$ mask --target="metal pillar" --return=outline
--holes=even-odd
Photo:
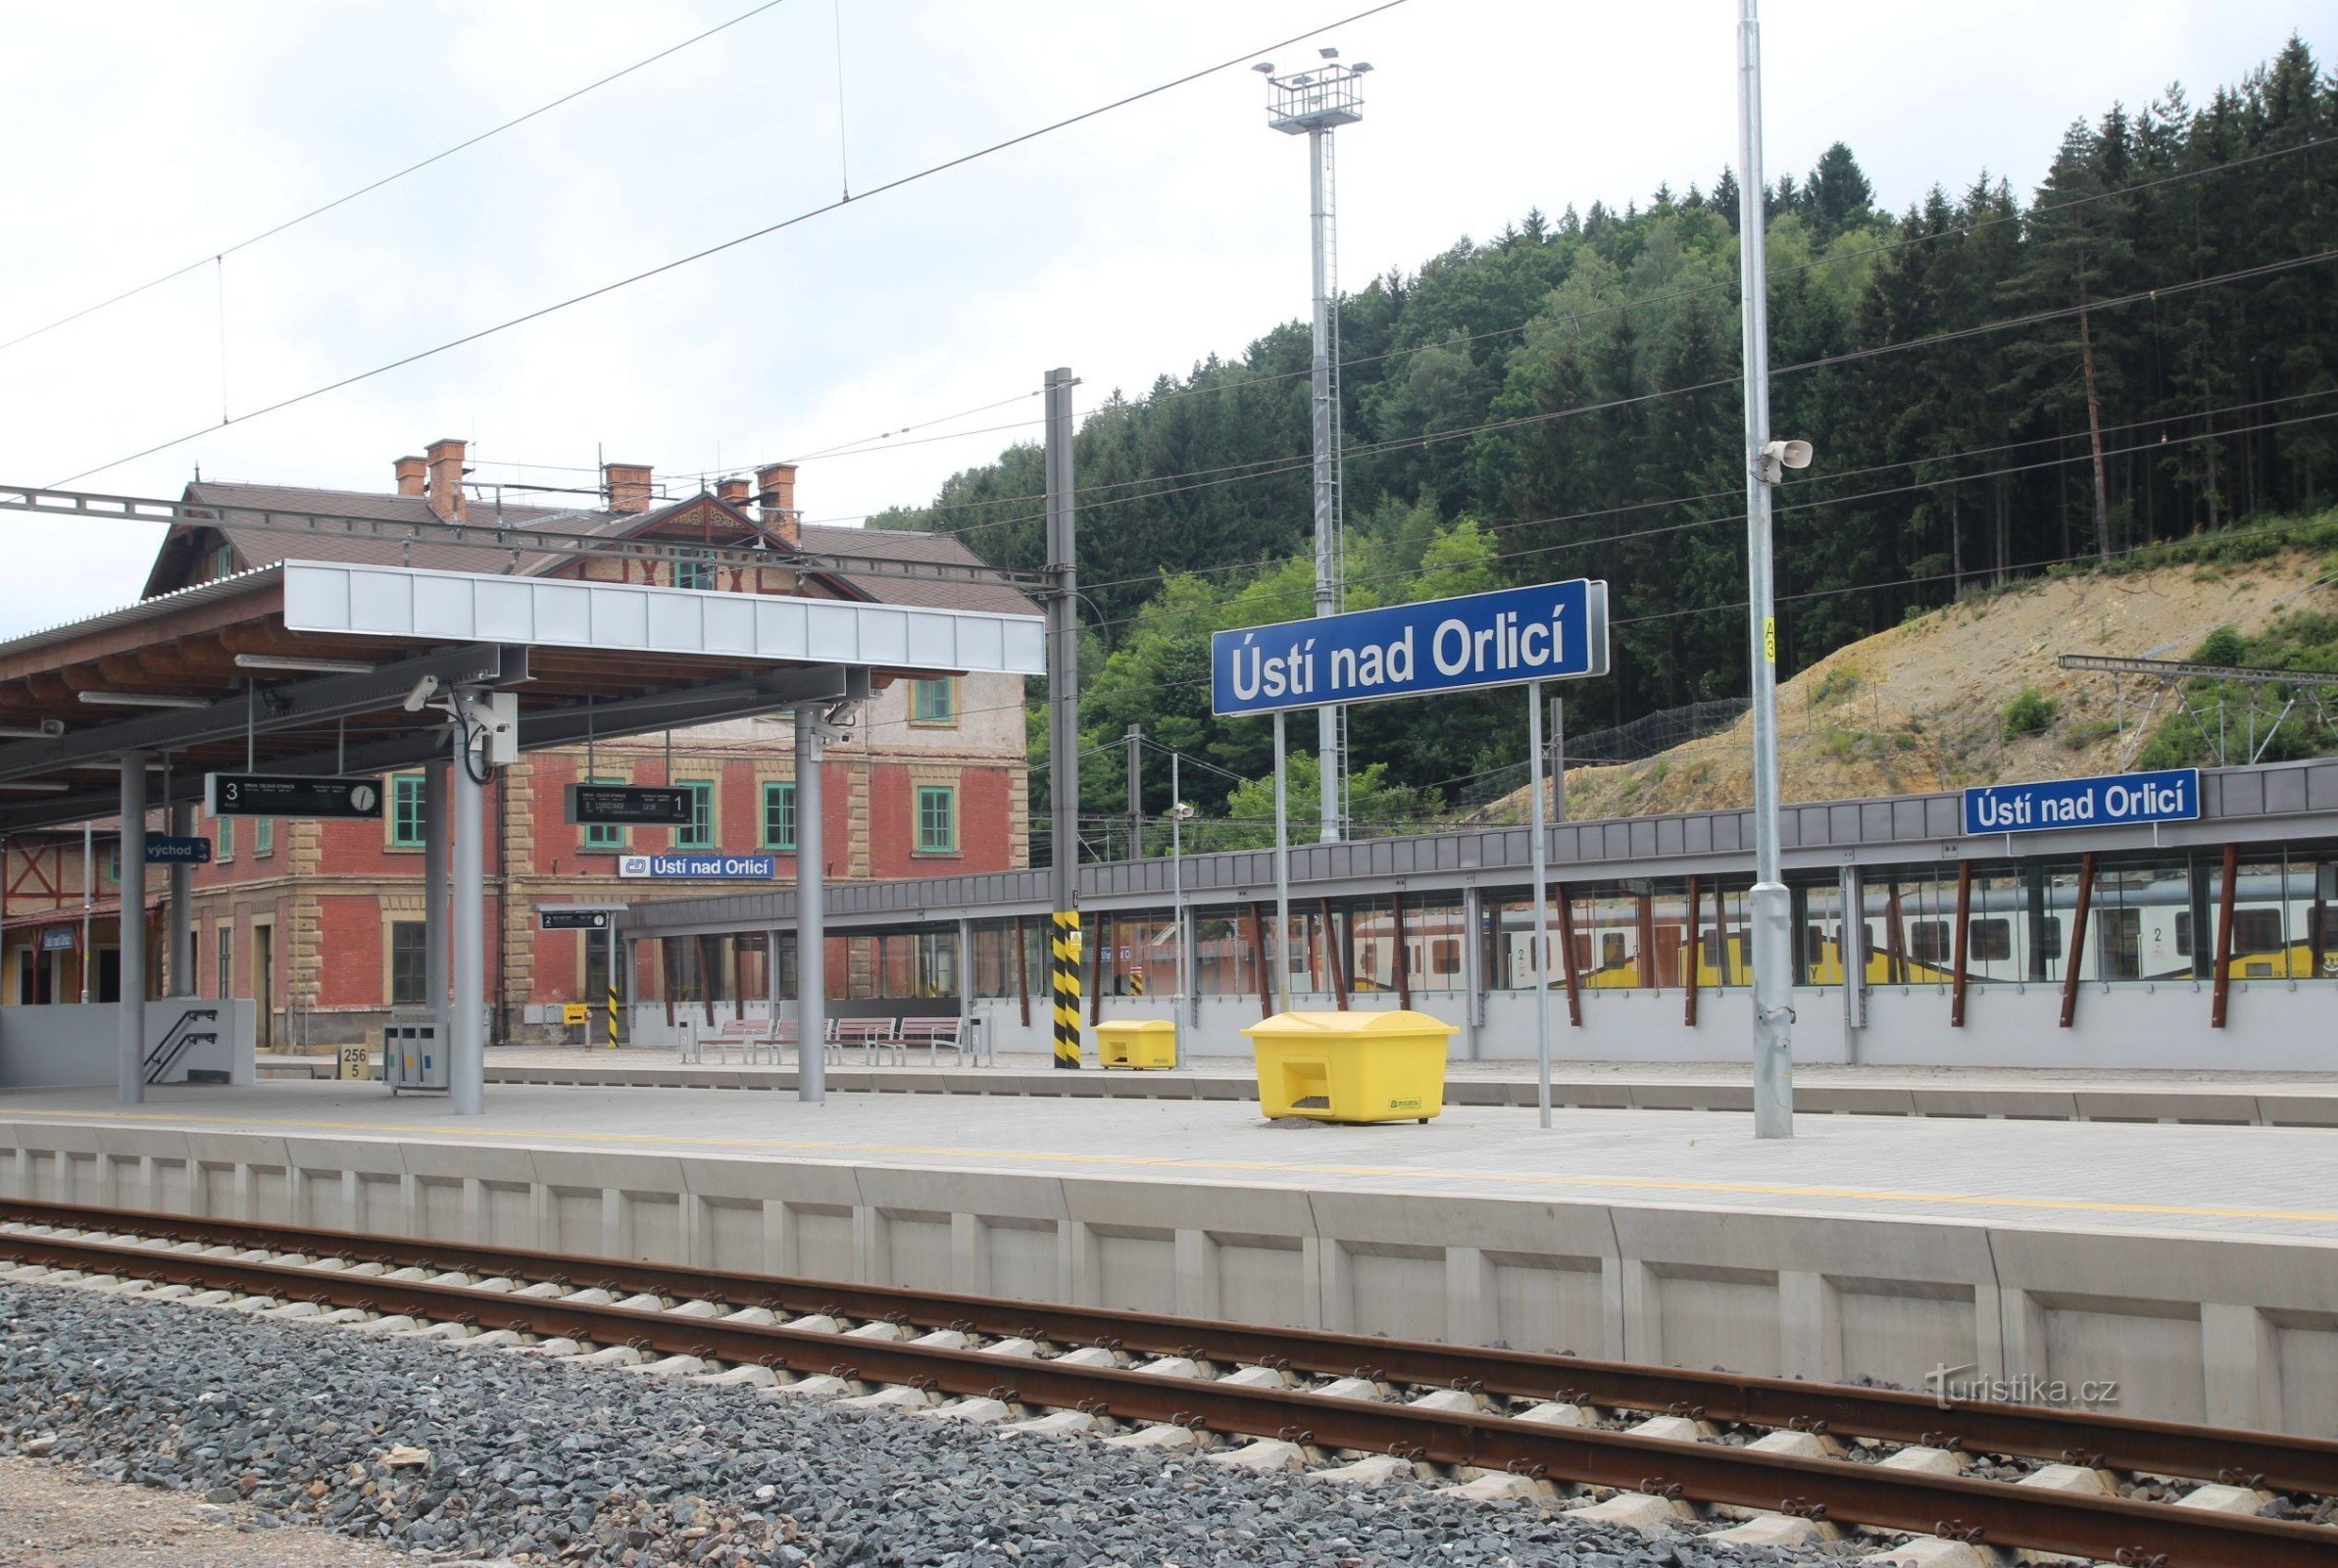
[[[1534,918],[1534,976],[1536,991],[1537,1109],[1541,1127],[1551,1126],[1549,982],[1548,978],[1549,911],[1543,771],[1542,682],[1530,681],[1527,685],[1530,762],[1530,858]]]
[[[1141,786],[1141,758],[1142,736],[1141,726],[1131,723],[1126,726],[1123,739],[1126,770],[1125,785],[1128,846],[1125,858],[1132,861],[1143,858],[1141,842],[1142,816]]]
[[[94,966],[93,914],[95,876],[93,824],[84,823],[82,850],[82,909],[79,957],[79,1002],[86,1005],[94,1000],[92,976]]]
[[[1339,518],[1335,447],[1335,377],[1332,363],[1333,327],[1329,278],[1332,217],[1327,200],[1331,131],[1319,126],[1309,130],[1313,280],[1312,310],[1313,496],[1316,572],[1313,612],[1318,617],[1336,614]],[[1321,842],[1334,842],[1343,837],[1343,760],[1339,707],[1328,705],[1318,710]]]
[[[1749,900],[1753,962],[1753,1083],[1757,1138],[1792,1137],[1790,904],[1780,869],[1775,695],[1776,658],[1770,483],[1765,471],[1765,449],[1769,441],[1765,187],[1762,158],[1758,0],[1742,0],[1739,39],[1740,176],[1740,257],[1748,506],[1748,540],[1757,879]]]
[[[429,1012],[440,1051],[446,1051],[448,1042],[449,935],[447,931],[449,793],[451,786],[449,765],[442,762],[431,764],[425,771],[422,806],[423,866],[424,928],[424,1004]]]
[[[1274,860],[1277,927],[1269,956],[1266,945],[1262,945],[1261,961],[1273,963],[1273,994],[1278,1011],[1290,1011],[1288,948],[1289,936],[1289,848],[1288,833],[1286,714],[1278,709],[1273,714],[1274,818]]]
[[[796,790],[797,931],[798,961],[797,998],[799,1102],[824,1102],[825,1031],[824,824],[820,738],[821,711],[817,705],[801,705],[793,710]]]
[[[455,1114],[469,1116],[483,1112],[485,965],[483,835],[485,823],[483,780],[474,769],[483,768],[483,742],[475,755],[470,743],[473,729],[471,692],[457,694],[458,719],[452,731],[451,794],[452,864],[451,920],[452,1014],[445,1035],[449,1065],[450,1098]]]
[[[1563,823],[1567,818],[1566,808],[1565,753],[1565,698],[1552,698],[1548,708],[1550,729],[1549,746],[1549,774],[1551,781],[1551,820]]]
[[[1079,750],[1077,718],[1076,597],[1077,583],[1072,448],[1073,434],[1072,388],[1079,384],[1068,368],[1049,370],[1045,379],[1045,505],[1050,583],[1046,605],[1050,742],[1053,1063],[1058,1069],[1079,1069],[1082,1052],[1078,1006],[1080,923],[1077,906]]]
[[[606,1044],[609,1049],[617,1049],[619,1042],[620,1005],[620,983],[618,974],[619,947],[617,933],[617,917],[613,912],[606,930],[605,960],[605,997]],[[775,935],[771,956],[774,976],[778,959]]]
[[[171,995],[188,997],[198,995],[198,983],[194,971],[192,912],[191,864],[183,860],[174,860],[170,864],[168,881],[169,914],[168,971]],[[194,828],[194,809],[191,803],[173,806],[169,810],[168,832],[176,837],[191,838]]]
[[[119,1100],[125,1105],[143,1102],[147,977],[144,883],[146,825],[146,754],[127,750],[121,756],[120,794],[121,829],[118,938],[120,972],[118,1021]]]

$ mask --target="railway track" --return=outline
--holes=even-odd
[[[1337,1334],[60,1203],[0,1200],[0,1259],[133,1289],[232,1299],[380,1327],[385,1319],[626,1362],[668,1357],[668,1369],[898,1403],[1009,1421],[1042,1410],[1063,1431],[1125,1423],[1129,1442],[1186,1446],[1248,1438],[1285,1454],[1322,1450],[1591,1489],[1682,1505],[2165,1568],[2283,1568],[2338,1564],[2338,1525],[2255,1516],[2255,1500],[2278,1494],[2326,1512],[2338,1494],[2338,1443],[2011,1404],[1939,1404],[1908,1393]]]

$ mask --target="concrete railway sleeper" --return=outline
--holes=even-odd
[[[1674,1413],[1620,1431],[1589,1424],[1596,1372],[1633,1373],[1651,1391],[1666,1373],[1571,1360],[1037,1306],[490,1250],[64,1205],[0,1206],[0,1256],[16,1258],[20,1279],[61,1269],[60,1282],[154,1288],[185,1297],[331,1317],[454,1326],[460,1338],[636,1360],[668,1357],[667,1369],[847,1396],[883,1385],[883,1402],[929,1408],[945,1398],[1003,1417],[1041,1408],[1071,1431],[1104,1417],[1137,1426],[1127,1442],[1182,1446],[1222,1438],[1257,1438],[1296,1453],[1318,1448],[1604,1490],[1677,1510],[1682,1503],[2133,1564],[2338,1564],[2338,1530],[2318,1524],[2138,1500],[2090,1486],[2066,1492],[2042,1472],[2027,1486],[1966,1477],[1942,1446],[1906,1450],[1946,1460],[1941,1466],[1852,1463],[1834,1455],[1814,1408],[1878,1392],[1793,1384],[1807,1407],[1768,1418],[1789,1441],[1739,1446],[1699,1439],[1732,1416],[1669,1400]],[[2260,1473],[2235,1474],[2227,1446],[2290,1449],[2285,1466],[2326,1477],[2338,1445],[2149,1423],[2107,1422],[2187,1439],[2192,1460],[2146,1474],[2225,1478],[2220,1491],[2251,1496],[2268,1485],[2329,1496],[2327,1484],[2275,1484]],[[1498,1358],[1543,1403],[1523,1416],[1491,1413],[1472,1378],[1401,1404],[1378,1397],[1386,1384],[1452,1355]],[[1335,1345],[1334,1358],[1369,1349],[1376,1360],[1319,1391],[1291,1386],[1296,1358],[1273,1352],[1252,1357],[1220,1342],[1230,1337]],[[1048,1359],[1038,1340],[1076,1343],[1069,1321],[1137,1329]],[[1016,1327],[1004,1342],[976,1348],[966,1307]],[[2114,1466],[2100,1449],[2076,1449],[2050,1470],[2092,1476]],[[800,1294],[870,1298],[845,1303],[781,1323]],[[1116,1352],[1138,1348],[1164,1358],[1132,1370]],[[1138,1345],[1173,1328],[1187,1343],[1172,1350]],[[963,1315],[921,1336],[911,1325],[951,1309]],[[1203,1376],[1204,1361],[1242,1365],[1232,1377]]]
[[[1960,1402],[1947,1411],[1928,1394],[1688,1369],[830,1281],[787,1278],[617,1259],[69,1203],[0,1199],[0,1222],[99,1229],[183,1241],[360,1258],[391,1268],[415,1267],[539,1283],[591,1284],[616,1296],[648,1295],[760,1305],[778,1311],[1087,1346],[1333,1378],[1357,1376],[1398,1387],[1464,1390],[1484,1396],[1638,1411],[1713,1423],[1828,1435],[2338,1497],[2338,1442],[2009,1403]]]

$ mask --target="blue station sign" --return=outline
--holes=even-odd
[[[1588,579],[1572,580],[1215,633],[1212,640],[1213,711],[1222,717],[1606,674],[1609,664],[1606,582]]]
[[[667,854],[621,855],[617,865],[622,878],[715,880],[769,880],[775,875],[775,858],[771,856],[739,856],[678,852]]]
[[[208,864],[213,860],[214,843],[208,836],[190,836],[149,835],[145,840],[145,861],[150,864]]]
[[[2189,768],[2055,781],[1976,787],[1964,791],[1964,831],[1966,836],[2198,819],[2201,814],[2199,769]]]

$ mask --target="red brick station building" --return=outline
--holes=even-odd
[[[465,547],[238,528],[235,509],[275,509],[399,521],[493,521],[465,491],[465,442],[445,439],[394,464],[394,493],[341,491],[196,480],[183,492],[186,505],[218,510],[220,523],[178,523],[162,543],[143,591],[148,598],[294,558],[622,580],[725,592],[797,595],[1028,615],[1038,608],[1017,590],[965,575],[898,576],[873,564],[975,568],[980,561],[953,537],[911,531],[804,526],[795,504],[795,466],[777,464],[679,499],[662,499],[650,466],[605,464],[600,507],[585,511],[501,505],[494,516],[511,524],[667,545],[673,560],[623,554],[515,560]],[[622,858],[678,849],[773,858],[781,885],[794,878],[795,800],[792,716],[751,717],[579,749],[533,752],[496,774],[486,796],[487,991],[497,1039],[560,1039],[561,1004],[600,998],[605,951],[583,931],[539,931],[539,905],[638,903],[742,884],[648,882],[620,875]],[[214,840],[214,861],[193,871],[194,992],[208,998],[254,998],[261,1049],[354,1043],[424,994],[421,771],[389,776],[381,821],[196,817],[196,831]],[[823,753],[824,825],[830,878],[865,879],[1013,868],[1027,863],[1027,781],[1021,677],[995,674],[896,682],[877,691],[845,741]],[[118,1000],[119,824],[11,836],[0,875],[0,1005]],[[636,996],[768,995],[761,954],[715,957],[683,942],[636,945]],[[690,827],[589,827],[566,822],[565,785],[586,781],[684,785],[697,796]],[[148,953],[162,963],[163,866],[147,877]],[[760,541],[772,553],[770,566],[688,559],[691,546],[731,555]],[[815,569],[804,556],[853,557],[859,569]]]

